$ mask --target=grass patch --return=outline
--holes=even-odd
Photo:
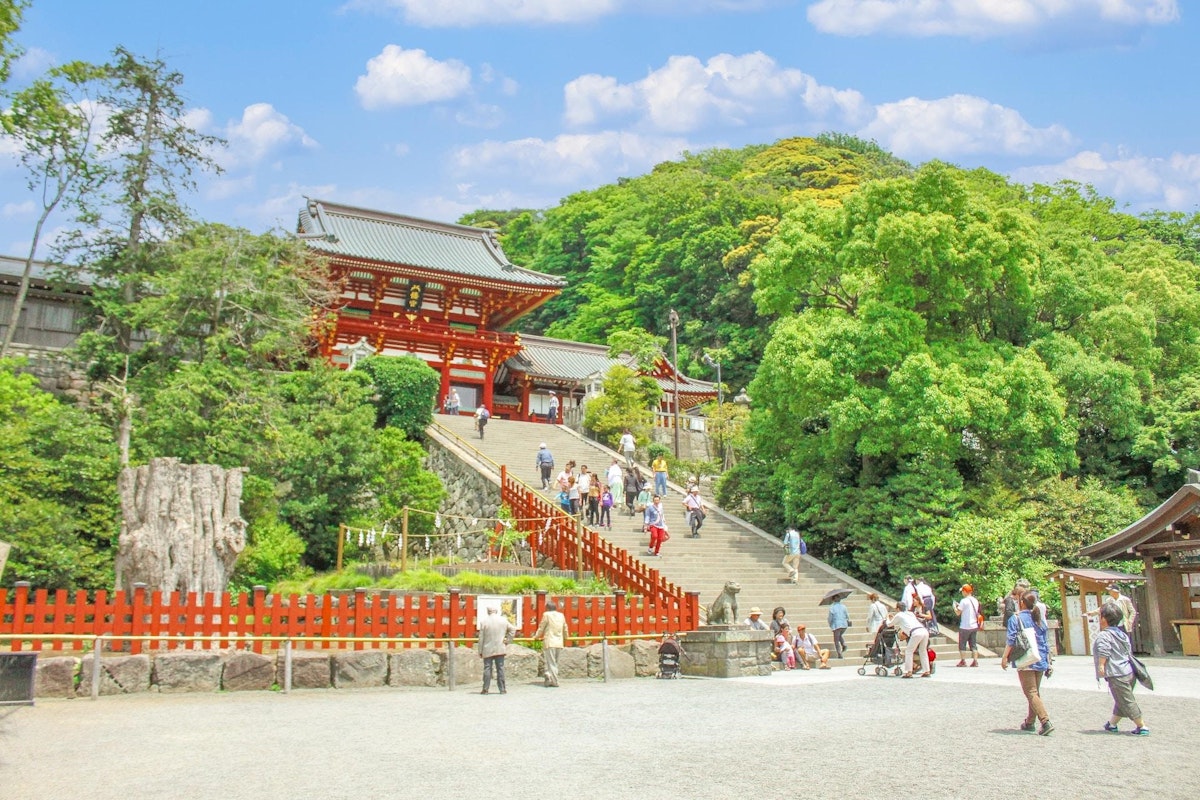
[[[361,588],[432,593],[445,593],[452,586],[467,594],[493,594],[508,595],[533,594],[540,590],[555,595],[605,595],[613,593],[611,587],[603,579],[593,578],[580,582],[572,578],[532,575],[505,576],[489,575],[465,569],[448,577],[434,570],[417,568],[376,580],[364,573],[351,569],[328,573],[303,580],[284,581],[273,587],[272,592],[283,594],[322,594],[332,591],[346,591]]]

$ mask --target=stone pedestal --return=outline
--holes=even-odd
[[[699,676],[719,678],[771,675],[772,639],[769,631],[751,630],[741,625],[711,625],[687,632],[683,642],[685,652],[682,663],[682,671],[685,676]]]

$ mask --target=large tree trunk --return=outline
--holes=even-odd
[[[227,470],[213,465],[184,465],[174,458],[156,458],[146,466],[122,469],[118,482],[123,518],[115,567],[117,588],[130,591],[135,583],[144,583],[152,590],[191,592],[224,592],[238,555],[245,547],[245,521],[239,516],[244,469]]]

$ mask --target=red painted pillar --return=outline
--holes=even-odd
[[[482,391],[482,404],[486,407],[494,414],[493,402],[494,388],[494,367],[490,365],[486,369]]]
[[[444,410],[445,406],[445,402],[450,390],[450,368],[448,363],[443,362],[441,373],[441,378],[439,392],[436,402],[438,403],[438,411]]]

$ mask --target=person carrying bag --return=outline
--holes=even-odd
[[[1016,667],[1021,687],[1027,701],[1027,712],[1024,720],[1019,727],[1023,731],[1035,731],[1035,719],[1041,722],[1037,734],[1044,736],[1052,732],[1054,728],[1040,694],[1040,684],[1049,666],[1049,655],[1046,623],[1037,607],[1037,594],[1027,590],[1020,597],[1019,611],[1007,622],[1006,646],[1001,659],[1001,667],[1006,670],[1011,662]]]

